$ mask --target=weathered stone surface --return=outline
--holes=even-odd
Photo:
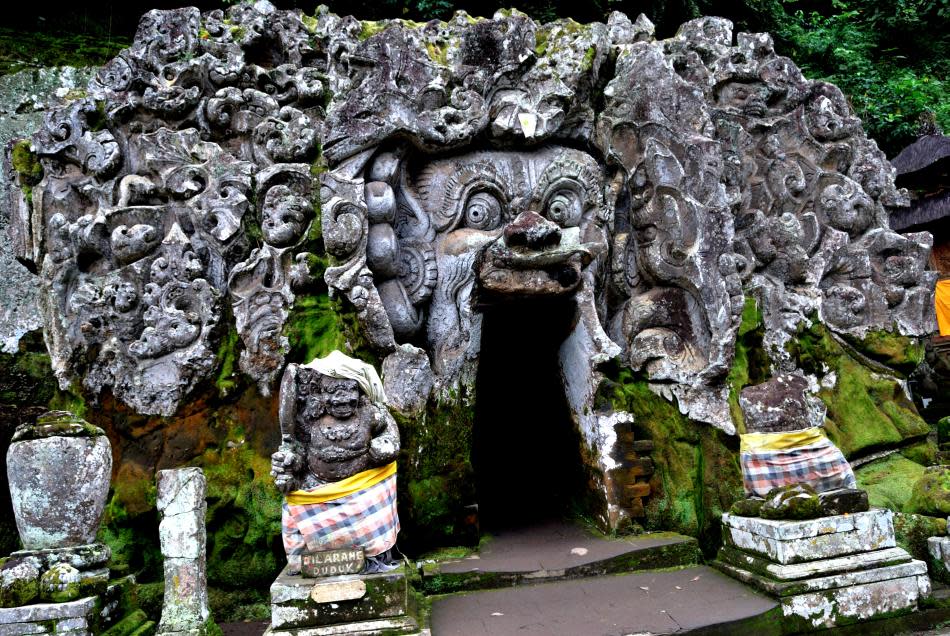
[[[946,582],[950,581],[950,537],[944,536],[934,536],[927,539],[928,550],[933,560],[935,568],[934,577],[940,580]]]
[[[382,362],[382,376],[387,398],[387,405],[405,415],[418,415],[425,407],[434,385],[434,377],[428,357],[425,351],[407,344],[401,345]]]
[[[111,549],[107,545],[100,543],[91,544],[72,547],[47,549],[43,550],[23,550],[12,553],[11,557],[28,557],[35,558],[41,565],[45,569],[58,563],[66,563],[79,570],[91,570],[105,566],[111,558]]]
[[[0,146],[3,156],[3,168],[0,172],[0,236],[11,236],[12,240],[0,240],[0,280],[5,281],[0,288],[0,352],[16,353],[19,339],[23,334],[43,326],[38,302],[39,288],[37,276],[16,262],[17,244],[22,227],[17,215],[29,214],[26,197],[35,183],[25,185],[25,189],[15,182],[18,169],[28,169],[13,160],[13,144],[16,140],[29,138],[41,127],[45,112],[82,96],[86,85],[94,73],[91,69],[63,67],[21,72],[0,77]],[[24,158],[24,152],[30,145],[28,140],[17,154]]]
[[[768,519],[810,519],[822,516],[823,512],[817,493],[813,488],[806,484],[795,484],[790,486],[773,489],[765,499],[766,500],[759,510],[759,516]]]
[[[286,568],[271,587],[272,607],[272,628],[299,628],[336,625],[376,619],[395,618],[409,614],[408,585],[405,574],[401,569],[386,573],[363,575],[348,575],[319,579],[310,579],[288,574]],[[361,583],[363,591],[358,597],[339,601],[315,599],[313,593],[315,586],[325,591],[335,586],[345,586],[357,582]]]
[[[898,547],[866,552],[845,556],[785,565],[730,547],[723,547],[718,554],[718,560],[738,568],[757,574],[762,574],[779,581],[792,581],[859,570],[869,569],[911,562],[912,556],[905,550]]]
[[[193,633],[199,636],[204,634],[210,617],[206,576],[206,538],[205,519],[207,508],[205,500],[206,482],[203,472],[199,467],[160,471],[158,475],[158,510],[162,516],[159,526],[159,534],[164,563],[165,591],[161,619],[158,630],[159,634]]]
[[[102,431],[74,418],[70,413],[50,412],[38,419],[35,425],[20,426],[7,453],[7,472],[18,530],[24,547],[30,550],[77,546],[94,543],[110,484],[112,460],[110,443]]]
[[[924,561],[912,560],[899,564],[868,568],[862,568],[862,563],[856,558],[848,570],[830,575],[818,575],[794,581],[775,582],[766,577],[742,572],[737,568],[726,565],[722,566],[738,578],[751,581],[758,588],[774,596],[783,597],[793,596],[806,592],[813,592],[860,586],[883,581],[927,575],[927,565]]]
[[[13,557],[0,567],[0,607],[15,607],[31,603],[40,595],[39,582],[41,571],[35,559]]]
[[[870,509],[868,493],[866,491],[858,489],[847,489],[845,488],[822,492],[818,494],[819,501],[824,515],[829,516],[839,515],[860,512],[864,512]]]
[[[924,271],[931,242],[926,234],[903,237],[887,230],[887,209],[906,204],[881,153],[865,136],[840,90],[808,79],[761,34],[739,34],[734,44],[731,22],[713,17],[689,22],[670,40],[655,41],[649,21],[613,14],[607,24],[537,23],[518,13],[421,25],[383,20],[365,37],[360,22],[321,11],[313,18],[260,2],[202,14],[193,9],[148,12],[132,46],[103,68],[89,84],[89,95],[52,113],[32,142],[44,171],[30,220],[20,220],[18,254],[41,270],[43,306],[56,372],[63,383],[80,377],[91,394],[107,387],[138,411],[167,414],[212,371],[221,303],[230,301],[242,342],[241,367],[267,391],[283,365],[287,345],[280,332],[296,294],[311,284],[312,195],[320,190],[323,241],[332,260],[325,282],[352,304],[371,344],[385,354],[409,340],[424,342],[438,385],[454,385],[479,346],[480,321],[467,302],[475,288],[505,294],[575,294],[587,329],[612,335],[627,365],[645,373],[692,416],[730,431],[725,386],[744,292],[757,296],[765,316],[769,351],[779,366],[789,362],[782,346],[812,312],[840,332],[860,335],[875,326],[917,335],[930,331],[932,273]],[[519,178],[515,160],[530,165],[538,180]],[[310,177],[320,147],[329,171]],[[94,351],[111,337],[121,344],[108,355]],[[487,140],[496,150],[472,153],[475,141]],[[598,157],[562,146],[593,148]],[[430,151],[452,153],[430,161]]]
[[[871,510],[867,512],[801,521],[779,521],[723,514],[724,540],[727,544],[746,551],[763,556],[782,564],[798,563],[893,547],[896,545],[893,527],[893,512],[886,510]]]
[[[822,426],[824,422],[825,408],[822,402],[811,394],[808,380],[801,375],[781,374],[761,384],[744,388],[739,395],[747,433],[787,432]]]
[[[0,626],[18,623],[26,623],[58,619],[82,617],[89,617],[94,611],[97,602],[93,596],[65,603],[45,603],[29,605],[13,608],[0,608]]]

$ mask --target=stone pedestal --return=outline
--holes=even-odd
[[[946,583],[950,581],[950,536],[933,536],[928,538],[928,546],[929,552],[932,558],[933,573],[935,578]],[[950,532],[950,525],[948,525],[948,532]]]
[[[266,636],[326,636],[340,634],[356,634],[361,636],[421,634],[416,604],[405,573],[405,567],[390,572],[366,575],[349,575],[320,578],[306,578],[300,575],[288,576],[286,567],[271,587],[272,622]]]
[[[15,636],[39,634],[50,634],[76,636],[86,636],[93,633],[98,621],[96,597],[87,597],[73,601],[61,603],[42,603],[10,608],[0,608],[0,634],[7,636]]]
[[[925,563],[914,559],[904,550],[896,546],[893,525],[893,512],[876,509],[865,512],[800,521],[780,521],[723,514],[723,547],[715,564],[720,570],[777,598],[787,620],[799,620],[802,629],[823,629],[917,610],[919,598],[930,596],[931,588]]]

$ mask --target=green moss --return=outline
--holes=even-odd
[[[883,330],[876,330],[868,333],[863,339],[853,338],[847,338],[848,342],[861,353],[906,375],[914,371],[924,359],[925,348],[922,342],[918,339]]]
[[[936,443],[929,439],[925,440],[901,449],[900,452],[904,457],[919,464],[926,466],[936,463],[936,459],[938,450]]]
[[[927,544],[927,539],[932,536],[945,536],[947,532],[947,523],[945,518],[898,512],[894,516],[895,537],[899,546],[907,550],[914,558],[927,561],[932,561]]]
[[[745,297],[740,326],[737,333],[734,360],[727,379],[730,390],[729,398],[730,414],[738,432],[745,432],[744,418],[739,403],[739,394],[744,387],[764,382],[768,378],[770,363],[763,348],[764,322],[755,299],[751,297]]]
[[[42,339],[42,334],[38,330],[23,336],[20,341],[18,353],[12,354],[0,353],[0,404],[24,406],[48,404],[58,392],[58,384],[53,374],[50,359]],[[82,409],[78,409],[78,415],[82,415]],[[73,409],[61,409],[70,411],[77,412]]]
[[[164,582],[154,582],[136,584],[134,596],[136,605],[146,614],[149,619],[156,621],[160,619],[164,596]]]
[[[534,52],[537,57],[543,57],[547,49],[549,35],[549,31],[543,27],[539,27],[536,32],[535,39],[535,45]]]
[[[766,497],[766,501],[759,511],[760,516],[767,519],[779,519],[798,520],[813,519],[823,515],[821,503],[813,487],[803,484],[793,484],[773,489]]]
[[[13,146],[11,152],[11,165],[17,173],[22,185],[36,185],[43,178],[43,169],[35,152],[33,152],[30,141],[24,139],[16,142]]]
[[[905,511],[911,494],[911,488],[923,475],[925,468],[918,464],[898,454],[893,454],[855,469],[855,474],[859,487],[867,491],[870,505],[874,507],[880,507],[898,511]]]
[[[836,384],[830,388],[824,386],[818,394],[827,407],[827,415],[830,420],[826,425],[829,436],[848,457],[858,453],[893,445],[912,438],[926,436],[930,430],[897,380],[875,372],[854,358],[837,342],[823,325],[816,323],[810,329],[800,328],[794,340],[789,343],[788,351],[806,372],[822,375],[830,370],[836,373]]]
[[[425,45],[428,57],[439,65],[448,66],[448,45],[444,43],[438,43],[427,41]]]
[[[231,35],[233,41],[238,42],[242,41],[245,37],[246,33],[246,29],[241,26],[233,26],[230,30]]]
[[[581,71],[588,71],[592,69],[593,65],[596,55],[596,46],[592,45],[585,51],[585,54],[582,60],[581,67]]]
[[[149,620],[148,616],[140,608],[125,616],[111,627],[100,635],[103,636],[128,636],[145,626],[155,627],[155,622]]]
[[[220,366],[215,384],[221,397],[227,396],[241,383],[235,375],[239,354],[238,350],[240,338],[235,328],[230,328],[222,339],[216,358]]]
[[[358,39],[362,41],[366,40],[390,26],[391,22],[387,20],[382,20],[378,21],[360,21],[361,29],[358,35]]]
[[[23,70],[57,66],[89,67],[102,65],[119,53],[121,49],[129,45],[130,41],[126,38],[104,37],[82,34],[45,31],[33,32],[10,28],[0,28],[0,75],[15,73]]]
[[[906,512],[945,517],[950,514],[950,466],[933,466],[925,469],[923,474],[914,484],[905,508]]]
[[[269,457],[260,456],[247,445],[232,443],[208,450],[198,459],[207,479],[208,583],[227,589],[234,589],[270,585],[283,565],[283,552],[280,540],[282,497],[271,482]],[[240,431],[234,431],[234,436],[239,439],[244,438]]]
[[[420,418],[406,418],[396,415],[402,439],[402,451],[399,458],[400,474],[400,519],[404,523],[400,541],[410,551],[444,545],[474,544],[477,540],[476,518],[471,507],[476,501],[471,456],[474,413],[467,388],[463,388],[459,393],[440,399],[431,400],[426,411]]]
[[[617,367],[606,371],[608,378],[599,389],[597,400],[599,409],[623,410],[633,414],[637,439],[652,439],[654,443],[652,457],[655,470],[650,482],[652,493],[645,506],[647,528],[670,530],[698,537],[705,553],[712,553],[720,543],[720,516],[736,501],[744,496],[739,466],[736,436],[728,436],[708,425],[694,422],[682,414],[674,404],[653,393],[645,379],[624,368]]]

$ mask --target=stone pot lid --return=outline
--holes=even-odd
[[[40,439],[51,437],[91,437],[104,436],[105,432],[100,428],[67,411],[48,411],[37,418],[36,423],[19,425],[13,435],[12,442]]]

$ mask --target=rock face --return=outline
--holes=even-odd
[[[786,343],[815,316],[837,335],[860,337],[880,328],[914,336],[931,332],[933,273],[925,270],[932,241],[928,234],[898,235],[887,228],[889,210],[907,204],[882,153],[867,139],[841,91],[825,82],[807,80],[764,34],[733,34],[731,22],[713,17],[688,22],[670,39],[658,41],[648,20],[614,13],[606,24],[538,23],[516,12],[418,25],[397,20],[369,23],[320,11],[315,17],[276,9],[265,0],[201,14],[196,8],[150,12],[143,17],[133,45],[99,71],[84,97],[50,113],[31,144],[40,169],[18,173],[21,184],[32,180],[32,200],[18,199],[13,225],[17,256],[38,270],[44,327],[56,375],[63,387],[79,382],[92,397],[106,390],[139,413],[169,415],[216,371],[216,354],[232,328],[240,339],[239,366],[266,394],[285,365],[287,315],[299,300],[327,288],[357,320],[368,349],[387,369],[412,368],[421,380],[394,393],[406,414],[421,413],[429,401],[461,394],[474,383],[481,346],[482,306],[518,298],[572,299],[575,319],[559,360],[570,408],[595,474],[605,475],[622,455],[616,428],[631,422],[629,414],[601,412],[595,402],[603,364],[613,361],[640,375],[691,419],[734,433],[727,380],[746,297],[755,298],[764,318],[767,361],[776,371],[795,371]],[[414,360],[407,344],[422,350],[429,361]]]
[[[101,519],[110,484],[112,463],[111,446],[103,431],[84,422],[65,412],[49,412],[38,419],[36,424],[20,427],[15,434],[7,454],[7,472],[17,525],[23,546],[28,550],[71,548],[94,543]]]
[[[206,482],[204,475],[199,467],[160,471],[158,477],[158,509],[162,517],[158,528],[164,560],[165,590],[161,620],[158,630],[158,634],[182,636],[204,636],[210,616],[206,577],[206,539],[205,518],[207,507],[205,500]]]

